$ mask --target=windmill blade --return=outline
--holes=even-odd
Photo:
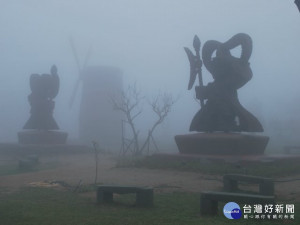
[[[77,67],[79,73],[79,77],[81,73],[81,68],[80,63],[77,52],[75,47],[74,42],[72,37],[69,38],[69,39],[72,51]]]
[[[92,51],[92,45],[90,45],[87,52],[84,62],[82,69],[85,69],[87,65],[91,55]]]
[[[73,90],[69,103],[69,108],[72,108],[75,98],[77,91],[78,90],[81,79],[77,79],[77,80],[73,89]]]
[[[78,71],[78,77],[74,87],[73,90],[69,103],[69,108],[73,107],[72,106],[77,92],[81,78],[81,73],[82,69],[81,68],[80,63],[77,52],[75,47],[74,42],[72,37],[69,38],[69,39],[72,51],[76,64]]]
[[[86,55],[82,70],[80,70],[79,76],[77,80],[73,89],[73,90],[69,103],[69,108],[72,108],[74,102],[79,86],[80,83],[82,79],[82,72],[86,67],[88,63],[91,53],[92,46],[90,44],[90,46]]]
[[[70,44],[72,49],[73,55],[75,59],[78,70],[78,78],[73,89],[73,90],[69,103],[69,108],[72,108],[72,106],[74,102],[79,86],[80,83],[82,79],[82,73],[83,69],[85,69],[87,65],[91,55],[92,49],[92,45],[90,45],[84,61],[83,67],[80,66],[80,63],[78,55],[73,41],[72,37],[70,37]]]

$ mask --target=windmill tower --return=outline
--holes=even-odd
[[[80,140],[87,143],[91,143],[91,141],[97,141],[101,147],[107,148],[112,150],[119,151],[121,144],[122,127],[121,127],[122,113],[113,109],[111,98],[118,99],[121,97],[122,87],[122,73],[117,67],[101,66],[89,66],[84,69],[82,75],[82,91],[80,107],[79,124],[79,136]]]
[[[79,114],[79,140],[84,143],[89,144],[93,141],[99,142],[100,147],[114,151],[119,151],[121,146],[122,130],[122,124],[121,122],[123,117],[122,113],[113,109],[113,105],[111,99],[120,100],[123,88],[122,73],[119,68],[110,66],[86,66],[91,51],[89,50],[83,66],[81,68],[72,39],[71,44],[73,52],[79,71],[79,77],[74,88],[70,101],[70,107],[73,103],[79,86],[81,83],[81,96]]]

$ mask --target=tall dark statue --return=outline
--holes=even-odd
[[[29,119],[26,123],[23,128],[26,129],[49,130],[55,130],[59,129],[57,124],[53,117],[53,111],[56,103],[52,100],[57,96],[59,89],[59,78],[57,73],[57,69],[54,64],[51,68],[51,74],[41,74],[43,75],[36,74],[32,74],[30,78],[30,83],[31,93],[28,97],[28,100],[31,107],[31,112],[30,110],[31,115]]]
[[[187,154],[220,155],[230,155],[235,157],[238,155],[259,155],[263,154],[269,140],[269,136],[245,133],[243,132],[262,132],[263,128],[257,118],[244,108],[240,103],[238,97],[238,89],[244,86],[253,76],[250,66],[249,61],[252,51],[252,40],[248,34],[240,33],[235,35],[227,41],[223,43],[214,40],[210,40],[205,43],[202,49],[202,61],[200,57],[200,50],[201,44],[200,39],[195,35],[193,45],[196,55],[190,49],[185,48],[190,64],[190,80],[188,86],[189,91],[192,88],[198,75],[199,85],[195,87],[196,96],[200,101],[201,109],[197,112],[192,121],[190,127],[190,131],[199,131],[194,133],[179,135],[174,136],[180,153]],[[213,81],[204,86],[202,76],[202,63],[212,76]],[[231,54],[231,50],[241,46],[241,53],[240,57],[236,57]]]
[[[201,109],[197,112],[192,121],[190,127],[190,131],[215,132],[213,131],[236,132],[263,132],[262,126],[256,118],[240,104],[238,97],[237,90],[246,84],[252,77],[252,73],[249,62],[252,51],[252,41],[249,35],[242,33],[238,33],[226,42],[222,43],[214,40],[210,40],[205,43],[202,50],[203,63],[212,76],[214,81],[204,86],[202,82],[201,71],[202,62],[200,59],[199,48],[200,50],[200,41],[196,36],[194,40],[194,45],[196,52],[196,56],[193,55],[189,49],[185,48],[187,54],[189,58],[191,66],[191,76],[189,86],[189,90],[193,85],[197,73],[199,77],[200,85],[195,87],[196,97],[201,101]],[[241,45],[241,56],[238,58],[231,55],[229,51]],[[215,57],[212,56],[215,51]]]

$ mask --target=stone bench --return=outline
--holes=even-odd
[[[108,203],[113,202],[113,195],[114,193],[119,194],[128,194],[135,193],[136,195],[136,205],[146,207],[153,206],[153,188],[149,187],[145,187],[125,186],[103,185],[100,185],[98,186],[97,187],[97,203]]]
[[[238,182],[242,182],[254,184],[258,184],[259,186],[259,194],[262,195],[274,195],[274,181],[273,179],[255,176],[242,175],[238,174],[227,174],[223,176],[223,179],[224,191],[231,192],[237,192],[238,188]]]
[[[218,202],[226,202],[224,203],[233,202],[247,204],[275,204],[275,197],[273,196],[265,195],[261,195],[247,194],[241,193],[219,192],[203,192],[201,193],[200,204],[200,211],[201,215],[216,215],[218,211]]]

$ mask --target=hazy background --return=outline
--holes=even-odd
[[[194,91],[187,91],[189,75],[189,63],[183,50],[184,46],[192,48],[193,35],[197,34],[203,43],[208,40],[226,41],[235,34],[241,32],[249,34],[253,40],[253,53],[250,61],[254,76],[252,80],[239,90],[239,101],[260,120],[271,137],[271,146],[280,140],[280,144],[299,144],[300,122],[300,90],[299,86],[300,64],[299,58],[300,46],[300,14],[293,0],[175,0],[112,0],[108,1],[98,0],[53,0],[49,1],[37,0],[0,0],[0,142],[17,141],[17,132],[21,130],[29,115],[30,108],[26,97],[30,94],[29,79],[31,73],[48,73],[52,64],[57,65],[61,81],[60,91],[55,100],[56,104],[54,116],[62,130],[67,131],[74,140],[78,134],[78,111],[80,93],[78,93],[73,109],[69,109],[68,104],[78,72],[68,38],[72,37],[82,63],[90,45],[92,45],[92,53],[88,65],[108,65],[120,67],[124,73],[124,87],[135,82],[146,96],[154,96],[159,90],[169,92],[180,98],[162,127],[153,135],[157,138],[164,137],[162,146],[168,145],[176,151],[173,135],[187,133],[192,118],[199,108],[199,104],[193,99]],[[145,116],[139,118],[139,129],[146,130],[152,118],[145,105]],[[204,82],[211,80],[210,74],[203,68]]]

